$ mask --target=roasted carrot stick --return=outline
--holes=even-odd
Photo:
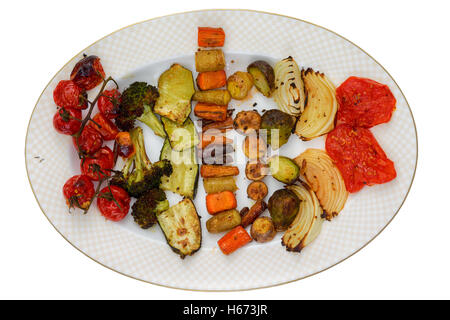
[[[227,112],[228,106],[226,105],[217,105],[198,102],[200,103],[197,103],[194,109],[194,113],[197,117],[209,120],[218,121],[224,121],[227,117]]]
[[[234,195],[231,191],[221,191],[223,192],[208,194],[206,197],[206,205],[208,212],[212,215],[227,210],[234,209],[237,207],[237,203],[236,199]]]
[[[202,165],[200,171],[202,177],[205,178],[223,177],[230,176],[235,176],[239,175],[239,171],[238,167],[233,166],[211,165]]]
[[[221,47],[224,45],[225,39],[225,34],[223,29],[221,28],[202,27],[198,27],[198,46],[201,47]]]
[[[200,90],[208,90],[220,88],[226,85],[226,74],[224,70],[223,70],[218,71],[202,72],[197,76],[196,82],[197,80],[197,86],[198,86]]]
[[[207,132],[208,130],[215,129],[223,129],[232,128],[233,126],[233,121],[232,117],[229,117],[224,120],[225,121],[215,122],[211,123],[203,126],[202,129],[203,132]]]
[[[224,135],[210,135],[204,134],[203,133],[202,138],[199,146],[202,150],[211,144],[222,144],[220,145],[232,144],[233,142],[233,140],[225,137]]]
[[[226,234],[218,241],[218,245],[222,252],[226,255],[228,255],[235,251],[246,244],[252,241],[252,238],[242,226],[237,226]]]

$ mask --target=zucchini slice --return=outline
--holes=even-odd
[[[167,242],[174,252],[180,255],[183,260],[186,255],[192,255],[201,248],[201,240],[202,240],[200,219],[193,203],[190,199],[185,198],[177,204],[171,207],[166,211],[157,214],[157,220],[165,236]]]
[[[199,138],[193,122],[190,118],[187,118],[183,124],[179,124],[165,117],[161,117],[162,122],[170,144],[172,149],[179,152],[193,147],[199,143]]]
[[[199,170],[199,166],[197,163],[195,153],[195,146],[183,152],[179,152],[172,150],[168,139],[166,138],[162,147],[160,156],[160,160],[168,160],[172,163],[173,172],[170,177],[164,176],[161,179],[160,189],[167,191],[171,191],[180,195],[191,199],[195,198],[198,182]]]

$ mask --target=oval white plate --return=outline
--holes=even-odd
[[[120,223],[107,222],[93,205],[87,216],[77,212],[69,214],[60,189],[69,177],[79,173],[79,165],[70,137],[57,134],[51,125],[55,107],[52,96],[53,89],[60,80],[67,79],[74,65],[81,57],[81,53],[68,62],[49,83],[39,99],[30,120],[26,143],[26,165],[31,186],[41,209],[58,232],[74,246],[89,257],[105,266],[130,277],[169,287],[199,290],[236,290],[266,287],[307,277],[335,265],[361,249],[383,230],[399,210],[407,195],[414,177],[417,155],[417,143],[414,119],[405,98],[392,78],[375,60],[349,41],[330,31],[297,19],[266,13],[238,10],[212,10],[178,14],[154,19],[133,25],[109,35],[81,52],[101,57],[106,74],[117,79],[122,89],[131,82],[141,80],[156,85],[158,76],[175,61],[195,71],[193,55],[197,48],[197,26],[222,26],[226,33],[225,53],[227,60],[227,74],[245,69],[249,62],[262,58],[273,62],[292,55],[300,65],[324,72],[336,86],[352,75],[370,78],[389,85],[397,100],[397,109],[389,123],[377,126],[371,130],[387,154],[395,163],[398,176],[395,180],[387,184],[364,188],[361,192],[351,195],[343,211],[331,222],[326,222],[319,237],[299,254],[286,252],[280,243],[281,234],[271,242],[263,245],[252,243],[229,256],[224,256],[218,249],[216,243],[221,235],[209,235],[204,226],[208,216],[205,206],[203,185],[200,180],[195,205],[202,218],[203,241],[201,250],[191,257],[182,260],[168,248],[158,225],[146,231],[139,229],[130,216]],[[324,148],[324,137],[303,143],[294,134],[279,153],[291,157],[296,156],[309,147]],[[230,105],[238,111],[254,109],[253,102],[259,111],[277,107],[274,102],[253,91],[251,99],[241,102],[232,101]],[[241,174],[237,181],[240,189],[237,194],[238,208],[251,205],[245,191],[248,184],[243,173],[244,166],[238,137],[238,144]],[[144,128],[148,155],[152,161],[158,159],[162,140],[154,135],[149,128]],[[268,176],[265,180],[271,193],[283,186]],[[172,206],[181,198],[176,195],[168,195]]]

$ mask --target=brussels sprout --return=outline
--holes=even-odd
[[[282,156],[275,156],[270,158],[268,162],[270,170],[270,172],[275,179],[279,181],[287,184],[291,184],[296,181],[299,176],[300,170],[297,164],[292,160],[286,157]]]
[[[274,192],[270,198],[268,204],[268,209],[276,230],[278,231],[282,231],[286,230],[295,218],[298,213],[300,202],[300,200],[295,193],[290,190],[285,189],[281,189]]]
[[[272,109],[264,113],[262,117],[261,129],[267,129],[267,142],[271,145],[272,149],[278,149],[283,145],[288,142],[290,136],[295,125],[296,120],[295,117],[276,109]]]

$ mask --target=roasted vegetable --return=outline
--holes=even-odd
[[[263,179],[269,172],[269,167],[265,164],[259,161],[249,161],[248,163],[247,161],[245,172],[246,176],[249,180],[258,181]]]
[[[243,145],[243,151],[246,157],[252,160],[254,160],[262,158],[266,155],[267,150],[266,143],[262,138],[256,135],[248,135],[245,139]]]
[[[250,233],[253,239],[259,243],[263,243],[271,241],[275,236],[277,232],[276,232],[272,219],[269,217],[258,217],[253,223],[251,227]]]
[[[274,69],[275,77],[275,87],[274,98],[280,110],[289,114],[297,117],[304,111],[306,98],[306,93],[300,71],[298,65],[292,57],[285,58],[276,64]]]
[[[292,160],[286,157],[282,156],[275,156],[270,158],[268,162],[271,174],[275,179],[286,184],[290,184],[294,182],[298,179],[300,172],[298,165]]]
[[[247,67],[247,71],[251,74],[253,78],[253,82],[258,91],[260,91],[265,97],[270,97],[275,86],[274,82],[275,80],[274,70],[267,62],[262,60],[259,60],[252,63]]]
[[[162,116],[162,120],[164,127],[166,133],[171,146],[173,150],[178,151],[182,151],[191,148],[195,146],[199,143],[199,138],[194,124],[190,118],[187,118],[184,123],[180,124]]]
[[[182,201],[165,211],[157,213],[156,217],[159,225],[161,228],[169,245],[175,253],[179,254],[182,259],[188,255],[192,255],[200,249],[202,237],[200,219],[193,203],[190,199],[185,198]]]
[[[202,27],[198,27],[198,46],[201,47],[221,47],[224,45],[225,39],[225,33],[223,29],[221,28]]]
[[[266,184],[264,182],[260,181],[255,181],[251,183],[250,183],[247,189],[247,194],[249,198],[256,201],[264,199],[268,193],[268,189]]]
[[[237,205],[236,199],[232,191],[223,191],[222,192],[209,194],[206,197],[206,207],[209,214],[213,215],[225,210],[236,209]]]
[[[296,118],[286,113],[276,109],[272,109],[265,112],[262,117],[261,125],[261,129],[267,130],[267,143],[270,144],[273,150],[279,149],[283,145],[288,142],[290,136],[295,125]]]
[[[232,154],[234,151],[233,145],[229,144],[209,144],[206,148],[202,149],[201,155],[203,164],[224,164],[233,162],[233,158]]]
[[[282,238],[282,245],[286,247],[287,251],[299,252],[317,237],[321,230],[324,219],[321,217],[322,213],[322,209],[318,200],[314,192],[305,184],[295,185],[288,186],[288,189],[294,192],[301,201],[298,214],[285,233]]]
[[[133,216],[134,220],[141,228],[146,229],[152,226],[157,222],[156,215],[161,212],[165,211],[169,209],[169,203],[164,192],[160,189],[151,189],[138,198],[136,202],[133,204],[132,209],[131,215]]]
[[[348,197],[348,192],[341,174],[338,169],[334,164],[332,160],[325,151],[317,149],[308,149],[297,157],[294,160],[300,168],[301,177],[305,180],[315,193],[324,211],[325,216],[327,220],[331,220],[335,216],[343,209]]]
[[[183,124],[191,112],[191,99],[195,91],[194,87],[194,83],[191,71],[178,64],[174,64],[160,76],[158,82],[158,88],[160,96],[157,100],[154,108],[154,112],[171,120],[179,124]]]
[[[232,98],[238,100],[242,100],[246,98],[250,90],[253,86],[253,78],[250,73],[238,71],[229,77],[227,81],[227,88]]]
[[[202,178],[214,178],[219,177],[234,176],[239,175],[239,171],[238,167],[232,166],[209,165],[208,165],[202,165],[200,170]]]
[[[323,73],[315,72],[311,69],[305,70],[307,71],[302,70],[302,77],[308,97],[305,109],[301,115],[296,125],[295,132],[302,140],[310,140],[330,132],[334,127],[335,118],[338,108],[338,103],[335,94],[335,88],[334,86]]]
[[[230,230],[237,226],[241,225],[241,217],[238,211],[234,209],[228,210],[217,214],[209,219],[206,223],[207,230],[211,233],[218,233]]]
[[[209,133],[203,133],[201,137],[201,144],[198,146],[202,149],[204,149],[211,145],[211,144],[220,145],[232,144],[233,142],[234,141],[228,138],[223,134],[220,131],[211,129],[207,132]]]
[[[197,72],[204,72],[219,71],[224,69],[226,64],[225,61],[225,57],[223,51],[219,49],[214,50],[203,50],[195,52],[195,66]]]
[[[193,100],[205,103],[217,105],[228,105],[231,99],[231,96],[228,90],[220,89],[217,90],[197,91],[196,91],[193,96]]]
[[[237,226],[225,235],[218,241],[218,245],[221,250],[225,255],[229,255],[241,247],[248,243],[252,241],[252,239],[245,229],[241,226]]]
[[[204,90],[208,90],[220,88],[226,85],[226,80],[227,80],[225,71],[223,70],[219,70],[221,71],[217,71],[203,72],[199,73],[196,80],[198,88],[203,91]]]
[[[240,133],[245,135],[256,132],[260,129],[261,125],[261,117],[257,111],[240,111],[235,117],[233,124],[234,129]]]
[[[229,116],[223,121],[217,122],[213,122],[206,124],[202,125],[202,132],[208,134],[209,132],[207,131],[211,130],[215,130],[224,131],[231,129],[232,129],[233,121],[232,117],[230,116]]]
[[[242,220],[241,225],[245,228],[253,223],[254,220],[258,217],[267,209],[267,205],[264,201],[260,200],[259,200],[250,208],[248,212],[247,212],[242,216]]]
[[[239,189],[236,185],[235,179],[232,175],[227,177],[209,178],[204,178],[203,181],[204,188],[206,193],[216,193],[224,191],[229,191],[234,192]]]
[[[139,117],[137,119],[145,124],[153,130],[155,134],[161,137],[165,138],[166,134],[164,130],[163,125],[161,121],[152,110],[150,106],[146,105],[144,105],[144,113]]]
[[[296,194],[292,191],[287,189],[280,189],[273,193],[269,200],[268,205],[269,212],[274,224],[277,231],[282,231],[286,230],[295,218],[299,210],[300,200]]]
[[[198,117],[204,119],[215,121],[224,121],[227,117],[227,112],[228,106],[226,105],[222,106],[211,104],[198,102],[195,107],[194,110],[194,114]]]
[[[153,123],[148,121],[148,116],[145,114],[151,111],[159,96],[158,90],[153,86],[149,85],[145,82],[133,82],[128,88],[123,91],[117,117],[115,119],[115,123],[120,130],[125,131],[129,131],[134,128],[136,119],[140,120],[142,116],[143,121],[154,130]]]
[[[196,162],[195,152],[195,148],[188,149],[183,152],[178,152],[171,149],[168,139],[166,139],[161,150],[160,160],[169,160],[173,169],[173,173],[168,177],[164,175],[161,179],[161,183],[160,188],[163,190],[167,190],[179,194],[184,197],[194,199],[197,190],[199,171],[199,166]]]
[[[168,176],[172,175],[172,167],[169,161],[163,160],[152,164],[148,158],[145,149],[143,134],[142,130],[139,126],[130,131],[131,139],[135,150],[135,154],[129,158],[128,158],[122,171],[115,173],[111,180],[111,184],[120,186],[124,189],[133,197],[138,198],[149,190],[154,188],[158,188],[160,184],[163,175]]]

